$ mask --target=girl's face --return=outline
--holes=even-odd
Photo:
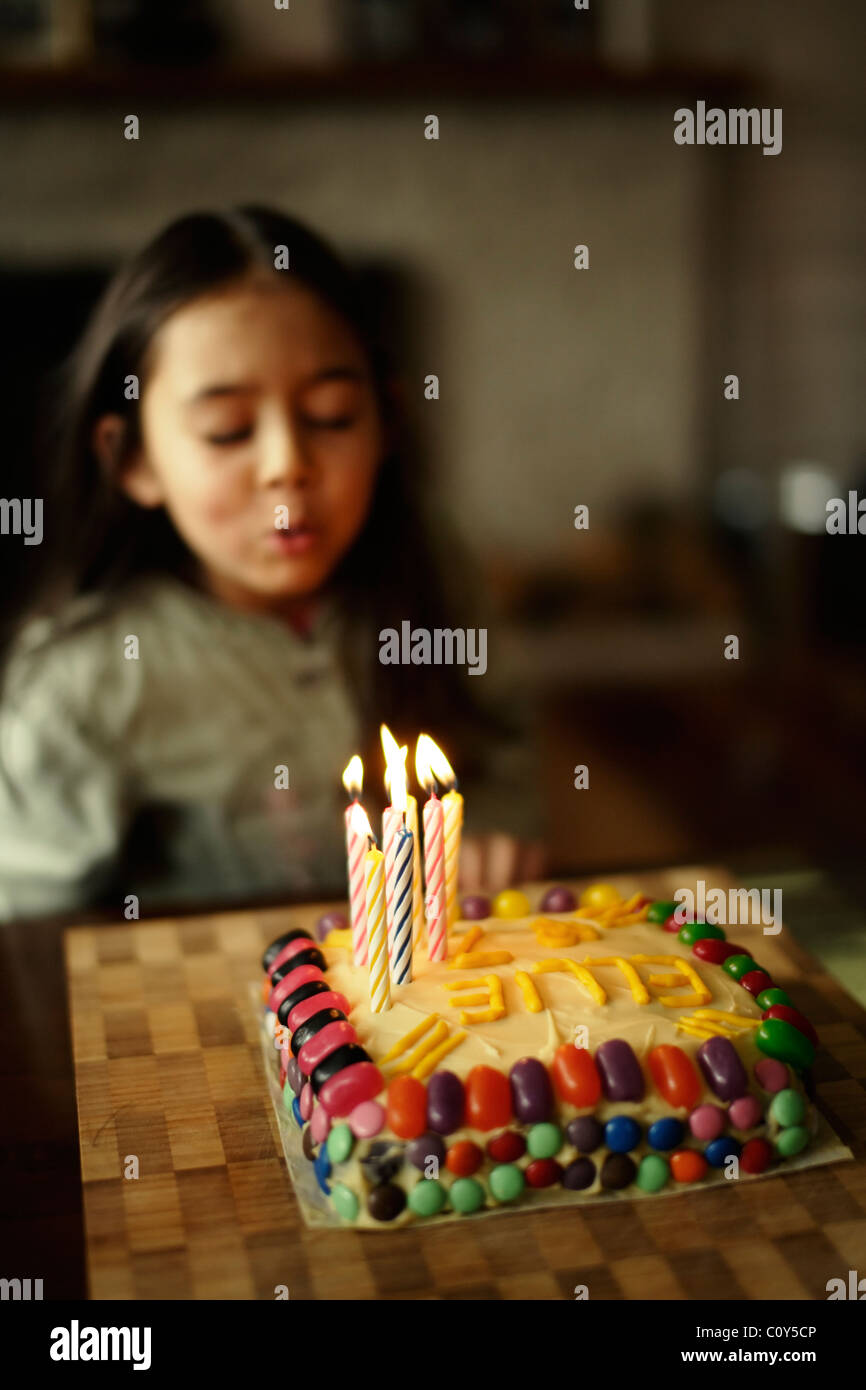
[[[275,611],[316,593],[363,528],[385,444],[384,430],[369,368],[363,350],[348,325],[313,292],[299,285],[283,288],[242,282],[192,302],[172,315],[153,338],[151,363],[141,398],[142,449],[122,477],[122,487],[141,506],[164,506],[181,536],[199,560],[207,587],[234,607]]]

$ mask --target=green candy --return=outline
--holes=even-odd
[[[813,1062],[815,1053],[814,1046],[806,1036],[786,1021],[778,1019],[764,1019],[756,1030],[755,1039],[758,1048],[766,1055],[791,1065],[800,1070],[809,1067]]]
[[[659,924],[663,923],[681,906],[677,902],[660,900],[650,904],[647,914],[647,921]]]
[[[476,1211],[483,1205],[485,1194],[483,1187],[471,1177],[462,1177],[455,1180],[448,1190],[448,1195],[452,1208],[456,1211],[462,1213],[470,1213]]]
[[[712,924],[695,922],[684,925],[678,934],[678,939],[683,945],[691,946],[700,939],[709,939],[726,940],[724,931],[719,927]]]
[[[783,1157],[791,1157],[802,1151],[808,1143],[810,1135],[804,1126],[794,1126],[780,1131],[775,1142],[778,1153]]]
[[[408,1196],[408,1206],[413,1213],[423,1217],[432,1216],[441,1211],[445,1204],[447,1197],[447,1192],[441,1183],[435,1179],[422,1178],[415,1187],[410,1190]]]
[[[357,1217],[359,1205],[357,1196],[349,1187],[340,1183],[333,1183],[331,1187],[331,1199],[339,1215],[347,1221],[354,1221]]]
[[[777,987],[770,987],[760,992],[757,996],[756,1001],[759,1007],[765,1012],[774,1005],[780,1004],[792,1007],[792,1003],[790,998],[785,991]]]
[[[350,1155],[354,1146],[354,1136],[348,1124],[335,1124],[329,1132],[326,1143],[327,1154],[332,1164],[344,1162]]]
[[[493,1168],[489,1174],[488,1181],[491,1194],[498,1202],[510,1202],[516,1200],[521,1194],[525,1185],[525,1179],[522,1170],[514,1164],[501,1164]]]
[[[635,1180],[638,1187],[647,1192],[657,1192],[667,1183],[670,1171],[668,1163],[661,1155],[649,1154],[641,1160]]]
[[[799,1092],[793,1089],[785,1089],[776,1093],[770,1105],[770,1115],[781,1127],[798,1126],[804,1118],[806,1108],[804,1101]]]
[[[545,1122],[534,1125],[527,1134],[527,1146],[529,1154],[534,1158],[552,1158],[557,1154],[562,1146],[563,1138],[561,1130],[553,1123]]]
[[[748,955],[743,954],[727,957],[722,966],[723,970],[736,980],[753,970],[760,969],[756,962]]]
[[[288,1081],[285,1081],[282,1092],[282,1101],[284,1109],[290,1113],[292,1108],[292,1102],[294,1099],[294,1093]]]

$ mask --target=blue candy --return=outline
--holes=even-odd
[[[648,1143],[653,1149],[661,1151],[669,1151],[678,1147],[683,1140],[685,1128],[682,1122],[674,1117],[658,1119],[649,1128],[647,1135]]]
[[[636,1148],[641,1138],[641,1129],[638,1123],[630,1117],[622,1115],[614,1117],[606,1123],[604,1131],[604,1141],[609,1150],[616,1153],[626,1153]]]
[[[330,1195],[331,1190],[326,1181],[332,1170],[332,1166],[325,1145],[322,1145],[318,1155],[315,1160],[313,1166],[314,1172],[318,1185],[325,1195]]]
[[[722,1136],[710,1142],[704,1150],[704,1155],[709,1165],[715,1168],[723,1168],[728,1158],[732,1156],[739,1157],[742,1146],[737,1140],[729,1137]]]
[[[301,1116],[299,1098],[296,1096],[292,1101],[291,1107],[292,1113],[298,1126],[301,1128],[303,1127],[303,1120]]]

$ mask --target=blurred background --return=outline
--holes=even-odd
[[[706,0],[595,0],[582,12],[569,0],[298,0],[283,12],[266,0],[6,0],[0,7],[0,291],[5,495],[39,496],[32,437],[41,374],[68,350],[115,263],[185,210],[250,201],[273,203],[319,228],[374,281],[450,516],[485,569],[508,620],[492,634],[489,659],[540,700],[553,871],[727,860],[777,886],[830,864],[860,891],[866,834],[866,535],[827,536],[825,502],[866,488],[865,358],[866,10],[861,0]],[[766,158],[758,147],[679,147],[672,139],[676,107],[706,104],[783,108],[783,152]],[[26,586],[35,550],[5,540],[9,611]],[[423,377],[440,374],[441,401],[423,401]],[[574,789],[575,766],[588,765],[592,797]],[[440,117],[439,142],[421,138],[426,113]],[[139,115],[141,140],[123,139],[123,118]],[[722,658],[726,635],[740,636],[740,660]],[[573,269],[575,244],[589,246],[590,269]],[[724,399],[726,374],[739,376],[739,400]],[[589,529],[574,529],[575,506],[589,507]]]

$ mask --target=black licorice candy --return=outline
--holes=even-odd
[[[296,928],[288,931],[273,941],[266,949],[262,958],[262,967],[265,974],[283,948],[293,940],[303,937],[313,940],[309,932],[303,929]]]
[[[334,1022],[346,1020],[346,1015],[340,1010],[334,1007],[330,1007],[322,1010],[309,1018],[296,1029],[291,1038],[290,1047],[294,1056],[298,1056],[301,1048],[308,1041],[325,1027]]]
[[[326,1081],[344,1068],[362,1061],[372,1061],[368,1053],[359,1045],[355,1043],[347,1043],[331,1052],[314,1070],[310,1078],[314,1093],[317,1094]]]
[[[295,1006],[303,1000],[319,993],[330,992],[331,986],[324,980],[315,980],[300,986],[280,1002],[277,1011],[277,1018],[281,1024],[286,1025],[288,1021],[288,1015]]]
[[[327,970],[327,962],[323,954],[311,942],[311,948],[300,951],[293,957],[274,969],[270,977],[272,987],[277,984],[295,969],[303,965],[314,965],[321,970]]]

